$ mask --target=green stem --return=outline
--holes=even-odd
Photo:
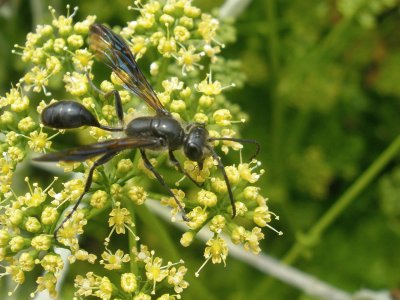
[[[304,234],[302,240],[311,242],[306,244],[299,241],[296,242],[284,257],[283,261],[288,264],[293,264],[301,255],[303,251],[307,249],[307,245],[312,245],[319,240],[321,236],[324,232],[338,217],[359,195],[379,174],[400,151],[400,134],[394,140],[381,154],[345,192],[325,214],[315,224],[308,233]],[[262,295],[265,295],[271,283],[271,277],[264,279],[249,299],[262,299]]]
[[[305,236],[306,240],[310,240],[311,239],[315,241],[319,239],[326,229],[332,224],[348,205],[352,203],[357,197],[379,174],[384,168],[395,156],[400,150],[400,134],[387,148],[364,172],[321,218],[311,229]],[[304,248],[304,246],[298,241],[287,254],[283,260],[287,263],[293,263],[299,256]]]
[[[138,250],[138,246],[136,238],[137,234],[136,229],[136,221],[135,208],[132,202],[133,201],[127,201],[128,210],[130,211],[133,224],[135,224],[135,226],[131,227],[132,231],[134,235],[130,232],[128,230],[129,242],[129,248],[131,257],[130,264],[130,272],[138,276],[139,275],[138,268],[138,267],[134,258],[132,254],[132,249],[134,249]]]
[[[166,79],[167,79],[168,63],[168,58],[162,58],[159,67],[159,71],[157,77],[157,81],[155,86],[157,91],[161,91],[162,89],[162,81]]]

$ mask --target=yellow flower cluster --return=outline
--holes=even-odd
[[[33,33],[28,33],[25,46],[17,46],[15,51],[30,68],[17,84],[0,99],[0,119],[2,144],[0,162],[0,260],[6,269],[0,276],[9,275],[17,287],[26,281],[25,273],[40,267],[44,273],[36,279],[37,287],[32,296],[46,289],[52,297],[57,297],[56,286],[64,263],[53,247],[62,247],[71,250],[68,263],[86,262],[103,266],[106,276],[90,272],[75,277],[76,298],[93,296],[102,299],[111,299],[124,294],[124,299],[177,299],[188,284],[184,279],[187,268],[164,262],[145,246],[132,247],[139,239],[135,230],[135,206],[144,204],[148,198],[159,198],[162,204],[172,207],[172,220],[176,220],[181,212],[174,198],[154,193],[150,187],[156,182],[153,175],[144,165],[139,152],[133,157],[117,156],[114,163],[95,169],[91,190],[83,199],[82,204],[62,226],[54,240],[53,233],[85,190],[85,179],[95,159],[84,162],[64,162],[59,164],[65,171],[86,173],[83,178],[73,178],[62,183],[62,187],[56,193],[51,184],[46,188],[28,182],[29,192],[20,195],[11,189],[15,169],[29,152],[53,151],[54,137],[64,131],[43,128],[38,117],[47,104],[58,101],[49,97],[61,84],[66,92],[92,112],[103,126],[116,123],[116,114],[110,91],[119,91],[125,117],[147,114],[142,101],[129,93],[115,73],[110,72],[110,78],[101,82],[98,89],[92,87],[88,78],[95,80],[93,68],[94,58],[86,43],[89,26],[95,22],[96,16],[89,16],[81,22],[74,22],[76,8],[71,15],[68,8],[68,16],[57,16],[54,9],[50,8],[53,19],[51,24],[39,25]],[[242,244],[245,249],[257,253],[261,251],[259,243],[264,236],[260,228],[268,226],[275,215],[269,210],[266,199],[255,184],[264,172],[258,161],[242,162],[240,151],[244,145],[229,139],[237,137],[238,126],[244,122],[244,116],[225,99],[224,90],[235,85],[221,80],[229,70],[213,70],[219,61],[223,44],[219,42],[219,21],[210,14],[203,13],[188,0],[150,0],[144,3],[135,0],[135,7],[130,7],[138,16],[119,33],[128,40],[129,46],[141,63],[150,57],[156,59],[148,61],[149,81],[154,87],[161,102],[184,127],[192,121],[206,125],[210,137],[228,139],[209,143],[218,152],[227,153],[232,150],[240,153],[240,163],[223,167],[233,194],[236,216],[232,219],[233,210],[225,179],[216,156],[208,153],[202,165],[187,159],[177,151],[177,156],[186,175],[179,180],[179,173],[166,163],[168,154],[149,154],[151,163],[159,170],[169,186],[177,185],[172,191],[187,212],[188,230],[181,238],[181,244],[186,247],[192,243],[200,229],[207,227],[214,233],[205,246],[203,267],[208,261],[225,264],[229,251],[222,234],[228,235],[235,244]],[[103,212],[109,215],[101,220],[105,228],[109,226],[109,234],[104,240],[104,250],[99,261],[97,255],[80,248],[78,239],[89,219]],[[129,251],[109,249],[114,234],[131,242]],[[91,128],[89,134],[97,141],[110,139],[112,134],[98,128]],[[170,288],[174,293],[158,293],[160,286]],[[42,91],[45,99],[36,99]],[[109,271],[118,272],[118,276],[111,276]],[[188,180],[188,176],[197,183],[198,187]]]
[[[127,299],[133,299],[137,300],[144,299],[171,299],[180,298],[179,294],[190,285],[183,279],[188,269],[184,266],[174,267],[179,264],[183,264],[183,261],[176,263],[169,262],[163,266],[163,261],[161,257],[156,257],[154,251],[149,251],[148,247],[144,245],[140,245],[139,251],[134,248],[130,254],[126,253],[119,249],[113,254],[108,250],[102,253],[103,260],[99,261],[108,270],[123,270],[125,265],[133,259],[137,265],[137,268],[144,273],[121,272],[118,278],[118,282],[112,282],[116,279],[115,277],[99,276],[90,271],[84,276],[78,275],[75,279],[75,286],[78,290],[74,293],[76,297],[84,297],[93,296],[102,299],[111,299],[115,294],[123,295]],[[162,294],[155,298],[154,297],[159,286],[163,286],[164,290],[165,285],[172,288],[177,295],[170,297],[169,294]]]

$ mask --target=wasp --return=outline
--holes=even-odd
[[[129,149],[139,149],[144,165],[150,171],[169,194],[173,197],[181,212],[184,220],[188,221],[184,208],[180,202],[147,157],[146,150],[166,150],[173,165],[197,185],[201,186],[184,170],[174,154],[176,150],[183,149],[185,155],[189,160],[197,162],[200,169],[202,169],[204,158],[211,156],[216,162],[226,183],[227,189],[232,207],[232,217],[236,216],[236,210],[231,186],[221,160],[215,151],[211,143],[217,140],[231,141],[254,144],[257,148],[253,158],[258,154],[260,147],[258,141],[225,137],[210,137],[204,124],[192,122],[187,124],[183,124],[172,116],[170,112],[163,106],[152,87],[140,69],[127,44],[122,37],[104,25],[98,24],[92,24],[89,31],[89,46],[99,60],[107,65],[123,82],[123,87],[143,100],[155,111],[155,115],[137,117],[131,120],[128,124],[124,125],[123,111],[121,99],[117,89],[105,94],[93,84],[87,72],[88,80],[96,91],[105,96],[113,96],[116,114],[119,121],[119,127],[113,127],[101,125],[94,115],[81,104],[75,101],[63,100],[49,105],[42,111],[41,120],[44,126],[59,129],[67,129],[78,128],[82,126],[92,126],[113,132],[124,132],[126,137],[112,139],[62,151],[44,154],[33,160],[44,162],[56,162],[60,161],[73,162],[81,162],[94,157],[100,156],[89,169],[84,189],[72,209],[54,231],[54,237],[57,238],[58,231],[77,209],[84,196],[90,189],[95,169],[109,161],[120,152]]]

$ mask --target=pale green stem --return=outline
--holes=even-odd
[[[135,208],[133,204],[129,199],[127,203],[128,208],[130,212],[132,221],[135,226],[131,227],[132,232],[136,235],[134,237],[131,232],[127,232],[129,239],[129,253],[131,257],[130,262],[130,270],[132,274],[138,275],[138,267],[136,263],[135,258],[133,254],[132,249],[134,249],[138,250],[138,243],[136,239],[137,234],[136,229],[136,221]]]
[[[351,204],[359,195],[379,174],[400,151],[400,134],[394,140],[386,149],[364,172],[320,219],[315,224],[308,233],[302,236],[303,241],[317,242],[326,229],[334,222],[347,206]],[[288,252],[285,256],[283,260],[286,264],[292,264],[298,259],[309,243],[307,245],[303,244],[299,241],[297,241]],[[250,299],[261,299],[266,294],[272,279],[268,277],[261,282],[251,295]]]
[[[364,172],[321,218],[311,229],[305,236],[305,240],[310,240],[317,241],[324,232],[337,218],[357,197],[379,174],[386,166],[400,151],[400,134],[388,147]],[[288,252],[284,259],[285,263],[293,263],[299,256],[304,249],[306,247],[298,241]]]

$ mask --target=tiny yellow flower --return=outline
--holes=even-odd
[[[217,196],[213,193],[209,191],[203,189],[199,191],[197,195],[197,199],[200,204],[205,206],[208,207],[212,207],[216,205],[217,203]]]
[[[187,268],[183,266],[181,266],[177,269],[174,267],[169,270],[168,280],[167,278],[168,283],[174,286],[174,289],[177,294],[181,293],[184,289],[188,287],[188,282],[184,280],[184,276],[187,272]]]
[[[85,74],[81,74],[76,72],[72,72],[72,75],[69,71],[64,75],[63,80],[65,83],[65,88],[71,95],[76,96],[82,96],[88,93],[88,80]]]
[[[156,282],[160,282],[165,278],[168,276],[168,269],[164,268],[162,268],[162,259],[158,257],[155,257],[155,258],[146,263],[145,267],[146,271],[146,276],[148,280],[153,281],[153,287],[152,294],[155,294],[155,290]]]
[[[50,225],[54,224],[57,220],[58,216],[58,212],[56,207],[48,206],[46,206],[43,210],[41,216],[40,215],[40,220],[43,224],[44,225]]]
[[[161,23],[167,26],[170,25],[172,25],[174,22],[174,18],[170,15],[166,14],[162,14],[159,19],[160,23]]]
[[[96,19],[96,16],[90,15],[88,16],[87,16],[85,20],[81,22],[77,22],[75,23],[73,28],[74,28],[75,33],[83,35],[85,35],[88,33],[90,25],[94,23]]]
[[[261,228],[257,227],[254,227],[251,232],[246,232],[245,242],[244,245],[244,249],[248,251],[251,250],[253,253],[258,254],[261,250],[261,248],[259,246],[259,241],[264,238],[264,234],[261,232]]]
[[[202,107],[206,108],[211,106],[212,105],[214,101],[214,97],[213,97],[206,95],[202,95],[199,99],[199,106]]]
[[[218,263],[225,262],[228,253],[228,249],[226,243],[222,238],[218,237],[208,240],[206,244],[209,247],[206,247],[204,255],[207,260],[210,256],[213,264]]]
[[[101,190],[97,190],[92,196],[90,200],[90,205],[94,207],[99,209],[103,208],[107,201],[108,196],[106,192]]]
[[[61,71],[62,65],[59,59],[55,56],[50,56],[50,57],[46,59],[46,67],[49,74],[56,74]]]
[[[36,125],[36,124],[31,117],[30,118],[29,116],[22,119],[18,122],[18,129],[24,132],[27,132],[32,130]]]
[[[53,273],[45,273],[44,276],[40,276],[36,281],[38,285],[36,292],[47,290],[50,295],[52,298],[56,298],[57,294],[56,288],[57,278]],[[34,293],[32,293],[31,296],[34,296]]]
[[[49,272],[56,273],[57,273],[63,269],[64,264],[62,259],[60,255],[56,254],[47,254],[42,258],[40,262],[44,270]]]
[[[222,231],[225,226],[226,222],[226,219],[221,215],[215,215],[211,220],[209,226],[211,231],[218,234]]]
[[[263,227],[267,226],[268,223],[271,222],[271,214],[268,208],[269,207],[264,206],[262,207],[257,207],[254,211],[253,221],[254,221],[257,226]]]
[[[0,247],[8,246],[7,245],[10,239],[10,235],[8,231],[4,229],[0,229]]]
[[[194,209],[187,214],[189,221],[187,224],[191,229],[196,229],[202,226],[207,219],[208,215],[207,211],[203,210],[203,208],[199,207],[195,207]]]
[[[9,221],[14,225],[17,226],[21,223],[24,217],[24,213],[19,209],[14,209],[13,208],[12,213],[8,214]]]
[[[131,160],[129,159],[121,159],[118,163],[117,167],[117,171],[119,175],[124,175],[130,171],[134,169],[133,164]]]
[[[142,205],[144,203],[148,196],[144,188],[140,186],[133,186],[129,188],[128,194],[129,198],[136,204],[138,205]]]
[[[224,180],[220,178],[213,177],[212,179],[211,177],[211,186],[214,191],[220,194],[226,194],[227,192],[227,186],[225,180]]]
[[[136,59],[143,57],[147,50],[147,41],[144,37],[140,36],[136,36],[131,39],[132,47],[131,45],[130,49],[135,56]]]
[[[125,273],[121,275],[121,286],[122,288],[125,292],[130,293],[134,292],[137,288],[138,287],[137,280],[135,274],[131,273]]]
[[[211,17],[211,15],[207,14],[202,14],[201,17],[201,21],[198,26],[198,33],[202,36],[206,43],[210,43],[215,37],[219,26],[219,21],[216,19]]]
[[[81,35],[73,34],[67,38],[67,42],[70,47],[74,48],[78,48],[82,47],[84,43],[83,39]]]
[[[41,224],[39,220],[37,218],[33,217],[28,217],[25,223],[25,227],[28,232],[32,232],[33,233],[38,232],[41,228]]]
[[[108,93],[114,90],[115,90],[115,88],[112,82],[111,82],[107,80],[103,80],[100,85],[100,89],[105,93]]]
[[[56,53],[60,53],[66,49],[66,43],[64,39],[62,38],[59,38],[55,39],[53,44],[53,48]]]
[[[35,131],[30,133],[30,140],[28,141],[28,145],[30,148],[31,149],[36,152],[41,152],[45,150],[43,149],[49,149],[51,146],[52,142],[47,139],[48,135],[47,134],[42,132]]]
[[[193,231],[186,231],[182,236],[180,240],[181,245],[185,247],[187,247],[191,245],[194,240],[195,234]]]
[[[216,124],[222,126],[229,126],[231,123],[232,116],[229,110],[227,109],[219,109],[213,113],[213,118]]]
[[[128,226],[132,225],[132,220],[129,212],[126,208],[122,208],[118,207],[113,209],[110,213],[110,217],[108,222],[110,227],[116,228],[115,229],[116,233],[119,234],[125,234],[125,228]]]
[[[184,112],[186,109],[186,103],[182,100],[173,100],[170,105],[170,108],[171,112]]]
[[[208,116],[206,114],[202,113],[196,113],[193,118],[193,121],[199,123],[207,124],[208,122]]]
[[[239,244],[244,243],[244,242],[246,238],[246,231],[244,227],[242,226],[237,226],[232,230],[231,235],[231,239],[234,244]]]
[[[113,288],[111,281],[106,277],[102,277],[99,285],[99,289],[96,291],[94,295],[104,300],[106,300],[111,299]]]
[[[26,245],[25,240],[22,236],[16,236],[12,238],[11,239],[9,242],[10,250],[13,252],[17,252],[23,249],[25,246]]]
[[[84,49],[79,49],[75,51],[73,56],[72,57],[72,61],[74,65],[74,66],[77,70],[82,72],[86,70],[90,69],[93,63],[92,55],[88,50]]]
[[[18,259],[18,263],[22,271],[27,272],[32,271],[35,266],[35,257],[32,256],[30,252],[23,252]]]
[[[157,49],[161,55],[162,54],[165,57],[171,57],[173,53],[175,53],[177,48],[175,39],[172,37],[170,38],[162,37],[159,42]]]
[[[105,269],[112,270],[122,269],[122,264],[130,261],[130,257],[129,254],[125,254],[122,250],[118,249],[115,254],[110,253],[112,252],[104,251],[101,255],[103,259],[100,262],[100,264],[103,264]]]
[[[260,194],[259,195],[260,188],[258,187],[252,186],[248,186],[244,188],[243,193],[244,196],[246,200],[253,201],[255,201]]]
[[[236,185],[240,180],[240,174],[237,168],[233,166],[228,166],[224,168],[228,177],[229,181],[231,185]]]
[[[253,168],[251,168],[250,164],[245,163],[243,164],[239,164],[238,166],[238,170],[240,174],[241,178],[249,182],[250,183],[255,183],[259,179],[261,174],[263,174],[263,170],[261,170],[260,174],[255,173],[251,172],[253,171]]]
[[[35,236],[31,241],[31,246],[37,250],[40,251],[45,251],[49,249],[51,247],[52,237],[48,235],[37,235],[39,236]]]
[[[174,36],[177,41],[182,42],[183,42],[190,38],[190,32],[183,26],[176,26],[174,29]]]

